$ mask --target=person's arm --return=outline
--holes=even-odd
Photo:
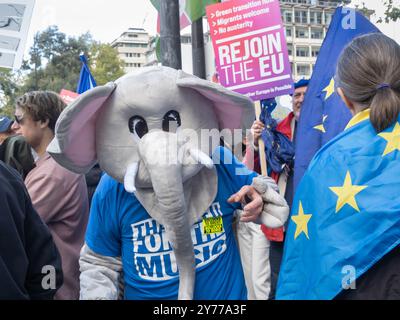
[[[29,266],[25,284],[29,295],[32,300],[42,300],[53,299],[56,292],[61,286],[63,282],[63,275],[61,263],[61,258],[57,248],[47,227],[43,222],[33,207],[28,195],[25,190],[26,196],[26,201],[25,206],[26,210],[25,231],[26,254],[29,260]]]
[[[80,265],[80,300],[117,300],[120,295],[120,290],[119,286],[122,269],[122,263],[120,258],[107,257],[97,254],[89,248],[87,244],[85,244],[81,251],[79,263]]]
[[[263,202],[263,209],[259,220],[256,221],[256,223],[262,224],[272,229],[276,229],[282,227],[286,222],[289,216],[290,209],[284,197],[279,194],[278,188],[275,182],[272,178],[263,176],[258,177],[253,179],[252,185],[258,193],[262,196]]]
[[[249,137],[249,141],[252,148],[256,151],[260,150],[259,149],[259,140],[261,137],[262,131],[264,130],[265,126],[261,121],[257,120],[253,123],[253,124],[251,128],[251,136]]]
[[[283,196],[279,194],[278,188],[274,180],[270,177],[258,176],[256,173],[249,170],[232,155],[232,160],[229,164],[223,163],[232,181],[233,191],[237,192],[227,201],[231,203],[241,203],[243,208],[240,218],[241,222],[252,222],[261,223],[271,228],[278,228],[284,225],[289,215],[289,208]],[[226,149],[224,152],[228,152]]]
[[[119,227],[117,198],[118,186],[109,176],[103,176],[93,198],[88,227],[87,226],[86,243],[82,249],[79,262],[80,266],[80,300],[117,300],[120,295],[119,284],[121,280],[122,265],[121,258],[121,243]]]
[[[228,201],[231,203],[242,203],[243,210],[236,210],[241,222],[253,222],[259,224],[263,224],[268,227],[274,229],[282,227],[288,218],[289,212],[289,207],[285,199],[278,192],[276,184],[270,177],[260,176],[254,178],[251,184],[243,186],[240,191],[233,195]]]

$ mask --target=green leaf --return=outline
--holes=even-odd
[[[220,2],[219,0],[186,0],[186,5],[185,10],[189,17],[192,22],[196,21],[202,17],[206,14],[205,9],[206,6]]]

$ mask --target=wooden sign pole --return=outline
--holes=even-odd
[[[265,150],[265,146],[264,142],[260,136],[258,143],[259,147],[259,155],[261,170],[262,175],[264,176],[268,176],[267,165]],[[261,111],[261,102],[259,101],[258,100],[255,104],[256,120],[260,119]]]

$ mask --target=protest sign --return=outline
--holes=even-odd
[[[62,99],[67,105],[71,103],[76,100],[77,97],[79,97],[79,94],[68,90],[62,89],[60,93],[60,96]]]
[[[278,0],[259,0],[255,1],[234,0],[209,6],[206,8],[216,59],[217,69],[220,82],[224,87],[245,95],[256,101],[292,93],[294,89],[284,30],[282,22],[280,8]]]

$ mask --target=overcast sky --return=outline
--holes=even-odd
[[[116,38],[125,30],[130,27],[144,27],[150,34],[155,34],[156,30],[156,26],[157,12],[148,0],[50,0],[36,0],[36,2],[31,23],[29,38],[32,39],[35,32],[46,29],[49,25],[58,25],[61,31],[69,35],[79,35],[88,31],[93,35],[95,39],[104,42],[110,42]]]
[[[156,28],[157,12],[148,0],[42,0],[36,0],[36,4],[34,10],[26,49],[26,53],[33,42],[33,36],[36,32],[41,31],[52,25],[57,25],[61,31],[67,34],[76,36],[89,31],[95,39],[104,42],[111,42],[129,27],[142,27],[152,35],[156,34]],[[383,32],[395,39],[400,43],[400,21],[387,25],[377,25]],[[383,0],[361,0],[357,2],[365,2],[368,7],[374,9],[378,10],[381,15],[383,13],[382,6]]]

